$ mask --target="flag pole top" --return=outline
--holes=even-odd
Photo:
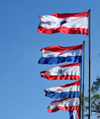
[[[91,10],[92,9],[89,9],[89,13]]]

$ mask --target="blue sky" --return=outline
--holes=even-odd
[[[83,12],[87,11],[91,9],[91,61],[92,68],[91,71],[91,82],[95,81],[96,77],[100,75],[99,73],[100,69],[100,57],[97,56],[100,52],[100,2],[99,0],[93,1],[95,0],[83,0],[85,1],[75,0],[66,1],[64,0],[60,1],[54,0],[26,0],[2,0],[0,3],[0,56],[1,54],[0,60],[1,64],[0,65],[0,119],[41,119],[39,118],[46,119],[56,119],[54,118],[60,119],[65,118],[65,119],[69,118],[69,113],[65,111],[60,111],[53,113],[48,113],[47,108],[52,100],[44,96],[43,90],[46,88],[64,85],[73,81],[50,81],[44,78],[40,78],[40,71],[42,71],[56,66],[58,65],[44,65],[38,64],[38,60],[43,55],[40,49],[44,47],[56,45],[63,46],[72,46],[82,44],[85,39],[86,52],[85,53],[85,95],[88,95],[87,91],[88,89],[88,63],[89,53],[88,49],[89,43],[88,36],[84,35],[71,35],[59,33],[50,35],[51,34],[42,34],[37,32],[37,30],[40,20],[37,15],[44,15],[56,13],[72,13]]]

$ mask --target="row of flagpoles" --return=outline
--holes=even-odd
[[[69,111],[70,117],[70,119],[81,119],[80,108],[79,103],[80,105],[79,97],[79,93],[81,88],[80,85],[81,82],[83,83],[83,96],[84,96],[84,77],[84,71],[83,72],[83,82],[82,82],[82,78],[80,82],[80,63],[82,63],[82,56],[83,44],[84,44],[84,50],[85,48],[85,43],[83,43],[82,45],[72,46],[68,47],[56,46],[45,47],[40,50],[44,53],[43,54],[38,63],[43,64],[56,64],[66,62],[73,62],[75,63],[62,65],[43,71],[40,72],[41,76],[49,80],[76,80],[78,81],[73,83],[60,86],[56,87],[52,87],[44,90],[45,92],[45,96],[49,97],[50,98],[58,99],[60,100],[55,100],[51,102],[48,108],[48,112],[55,112],[59,110],[62,110]],[[88,34],[88,16],[90,12],[90,9],[89,12],[75,13],[59,13],[48,15],[39,16],[39,17],[41,20],[41,21],[38,27],[38,32],[43,33],[51,34],[61,32],[67,34],[82,34],[87,35],[90,34],[90,28]],[[90,68],[91,70],[91,60],[90,62],[91,56],[89,55],[89,79],[89,100],[91,96],[90,88],[91,84]],[[82,118],[84,118],[84,103],[83,101],[83,109]],[[89,103],[89,119],[90,119],[90,101]],[[90,52],[91,47],[89,45],[89,54]],[[89,42],[91,38],[90,35],[89,36]],[[83,61],[83,64],[84,65],[85,58]],[[85,66],[83,66],[83,70],[84,70],[84,67]],[[89,25],[90,27],[90,23],[89,21]],[[84,57],[83,58],[86,56],[84,54]],[[83,99],[84,102],[84,97]]]

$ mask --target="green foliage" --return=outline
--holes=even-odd
[[[100,86],[100,79],[98,76],[95,82],[93,82],[91,90],[91,114],[98,116],[96,117],[99,118],[100,118],[100,92],[99,94]],[[86,114],[84,115],[87,116],[88,116],[89,104],[89,97],[84,97],[84,110]],[[82,94],[80,94],[80,98],[82,99]],[[81,107],[82,105],[82,100],[80,105]]]

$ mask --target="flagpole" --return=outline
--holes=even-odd
[[[80,64],[80,92],[82,95],[82,61]],[[80,106],[80,119],[81,119],[81,115],[82,107]],[[82,103],[82,98],[80,96],[80,105]]]
[[[89,9],[89,119],[91,119],[91,9]]]
[[[83,41],[83,97],[82,110],[82,119],[84,119],[84,82],[85,70],[85,41]]]

